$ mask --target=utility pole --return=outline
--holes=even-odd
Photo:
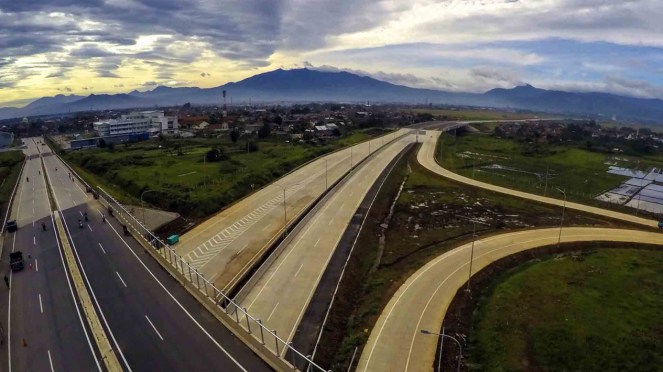
[[[545,196],[547,195],[547,186],[549,170],[549,166],[547,166],[545,181],[544,197]]]
[[[560,225],[558,240],[557,247],[558,249],[561,241],[562,230],[564,217],[566,199],[566,195],[564,191],[558,188],[556,189],[564,195],[564,200],[562,213]]]

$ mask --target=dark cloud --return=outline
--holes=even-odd
[[[120,88],[125,86],[122,84],[115,84],[114,87],[116,88]]]
[[[159,85],[158,84],[156,81],[147,81],[140,85],[146,87],[147,87]]]
[[[202,77],[209,77],[212,75],[209,73],[204,72],[199,75]]]

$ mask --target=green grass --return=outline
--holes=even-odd
[[[380,130],[370,129],[355,132],[349,136],[333,141],[329,141],[323,146],[287,142],[275,138],[257,143],[258,151],[246,152],[246,140],[242,139],[233,145],[227,137],[210,139],[202,138],[155,140],[126,145],[118,145],[113,149],[93,149],[74,151],[64,156],[84,179],[94,187],[101,185],[116,197],[127,202],[136,203],[145,190],[160,190],[145,194],[144,200],[148,203],[168,210],[177,212],[186,217],[201,218],[217,212],[225,206],[255,190],[310,160],[339,148],[365,140],[373,136],[386,133]],[[205,154],[214,147],[221,147],[230,159],[214,162],[204,161]]]
[[[527,264],[508,273],[493,287],[488,296],[481,302],[479,310],[473,321],[476,327],[472,339],[471,364],[483,371],[492,372],[523,371],[582,371],[586,372],[629,371],[663,371],[663,270],[663,253],[657,251],[605,249],[590,255],[583,261],[568,257]]]
[[[25,155],[20,151],[8,151],[0,153],[0,206],[2,206],[3,216],[15,185],[18,179]]]
[[[501,111],[464,110],[425,109],[414,109],[412,110],[415,114],[420,113],[429,113],[435,116],[447,116],[451,120],[520,120],[537,118],[550,117],[546,114],[524,113],[517,113]]]
[[[504,187],[562,199],[564,195],[556,189],[565,190],[568,200],[631,213],[635,213],[634,209],[595,200],[596,195],[612,189],[629,178],[607,173],[609,166],[606,162],[612,162],[620,166],[642,169],[652,166],[663,167],[663,157],[636,158],[622,155],[616,156],[586,150],[572,146],[522,143],[509,139],[503,139],[491,136],[468,135],[455,138],[449,134],[442,134],[436,150],[436,157],[442,166],[464,176]],[[519,170],[524,172],[518,172],[494,169],[481,169],[481,167],[494,164]],[[473,153],[468,157],[462,157],[465,152]],[[549,175],[546,188],[546,171]]]

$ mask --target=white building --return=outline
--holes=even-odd
[[[160,134],[169,135],[173,135],[178,133],[178,121],[176,117],[165,116],[163,111],[144,111],[142,112],[132,112],[126,115],[122,115],[120,119],[113,119],[96,122],[93,125],[94,129],[98,136],[102,137],[126,134],[141,133],[148,132],[152,137]]]

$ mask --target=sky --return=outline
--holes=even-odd
[[[126,93],[136,89],[144,91],[159,85],[213,87],[279,68],[309,68],[327,71],[348,71],[407,86],[462,92],[483,92],[497,87],[508,88],[527,83],[541,88],[574,91],[599,91],[646,98],[663,98],[663,0],[653,0],[248,0],[0,0],[0,106],[23,106],[35,98],[59,94]]]

